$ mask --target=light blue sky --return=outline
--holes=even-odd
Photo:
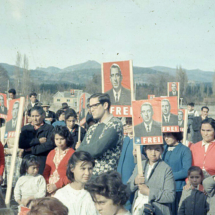
[[[11,64],[15,64],[17,51],[28,56],[30,68],[54,66],[61,68],[91,60],[95,60],[101,63],[106,62],[132,59],[135,66],[140,66],[147,67],[160,65],[175,68],[178,64],[187,69],[198,69],[213,71],[215,67],[215,7],[214,0],[177,0],[173,1],[167,0],[77,0],[2,0],[0,10],[1,15],[0,24],[1,46],[1,55],[0,62]]]

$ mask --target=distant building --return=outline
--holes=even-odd
[[[67,102],[70,107],[77,111],[79,110],[79,101],[80,97],[83,92],[83,90],[73,89],[69,90],[71,91],[66,91],[62,92],[58,91],[53,97],[53,103],[55,106],[59,106],[60,107],[62,103]]]

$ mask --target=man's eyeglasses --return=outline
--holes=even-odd
[[[95,109],[99,107],[98,106],[102,103],[95,103],[97,104],[89,105],[90,110],[91,109]]]

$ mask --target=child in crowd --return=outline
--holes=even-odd
[[[14,192],[14,196],[15,200],[19,205],[19,211],[23,212],[22,211],[22,206],[24,211],[26,211],[25,207],[29,207],[31,200],[38,198],[44,197],[46,194],[46,184],[45,180],[42,175],[38,175],[39,167],[39,161],[37,157],[33,155],[27,155],[23,158],[20,169],[20,173],[21,177],[18,180],[15,186]]]
[[[56,148],[51,151],[50,152],[47,157],[46,162],[45,168],[43,174],[47,184],[47,193],[51,194],[53,196],[56,190],[60,188],[61,188],[69,183],[69,181],[66,175],[66,173],[67,165],[68,161],[74,152],[74,149],[71,148],[73,144],[73,139],[70,132],[69,132],[68,128],[67,128],[63,126],[56,126],[53,131],[52,134],[51,138],[52,142],[54,142],[56,146]]]
[[[183,190],[179,205],[178,214],[179,215],[193,215],[197,214],[206,215],[208,210],[207,196],[203,193],[203,187],[201,183],[202,183],[204,177],[201,168],[200,168],[196,166],[193,166],[189,168],[188,173],[188,178],[190,185],[190,187]]]
[[[119,173],[115,171],[109,171],[98,176],[96,179],[91,182],[87,183],[85,187],[90,193],[95,203],[97,209],[100,214],[105,215],[129,215],[132,214],[123,207],[126,203],[129,197],[128,193],[126,189],[127,186],[122,183],[121,177]]]
[[[74,143],[72,147],[74,149],[76,149],[76,144],[78,149],[78,147],[83,140],[86,132],[84,128],[80,127],[80,132],[81,130],[80,137],[80,142],[78,142],[79,129],[79,125],[77,124],[76,123],[77,119],[77,115],[75,111],[72,109],[68,109],[65,113],[65,119],[67,127],[71,133],[73,138]]]
[[[97,213],[95,206],[90,195],[84,188],[85,185],[92,175],[92,171],[95,164],[95,162],[91,155],[87,152],[81,151],[77,152],[75,152],[70,159],[68,163],[67,170],[66,174],[71,183],[62,188],[58,190],[54,196],[56,198],[60,200],[64,205],[68,207],[69,211],[69,215],[96,215]]]

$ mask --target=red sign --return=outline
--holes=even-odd
[[[121,61],[119,62],[113,62],[103,63],[102,72],[102,91],[103,93],[107,93],[110,97],[111,104],[113,108],[112,108],[110,112],[115,116],[120,117],[127,116],[125,117],[130,117],[133,115],[125,113],[127,108],[130,106],[131,108],[131,102],[133,99],[133,77],[132,62],[130,61]],[[128,109],[128,113],[130,112]],[[126,107],[124,108],[121,107]]]
[[[179,109],[178,112],[178,124],[180,128],[180,131],[183,132],[184,130],[185,115],[185,109]]]
[[[161,101],[152,99],[148,100],[132,101],[133,117],[134,135],[136,140],[135,142],[143,145],[158,144],[162,144],[163,142],[162,129],[162,122],[161,105]]]

